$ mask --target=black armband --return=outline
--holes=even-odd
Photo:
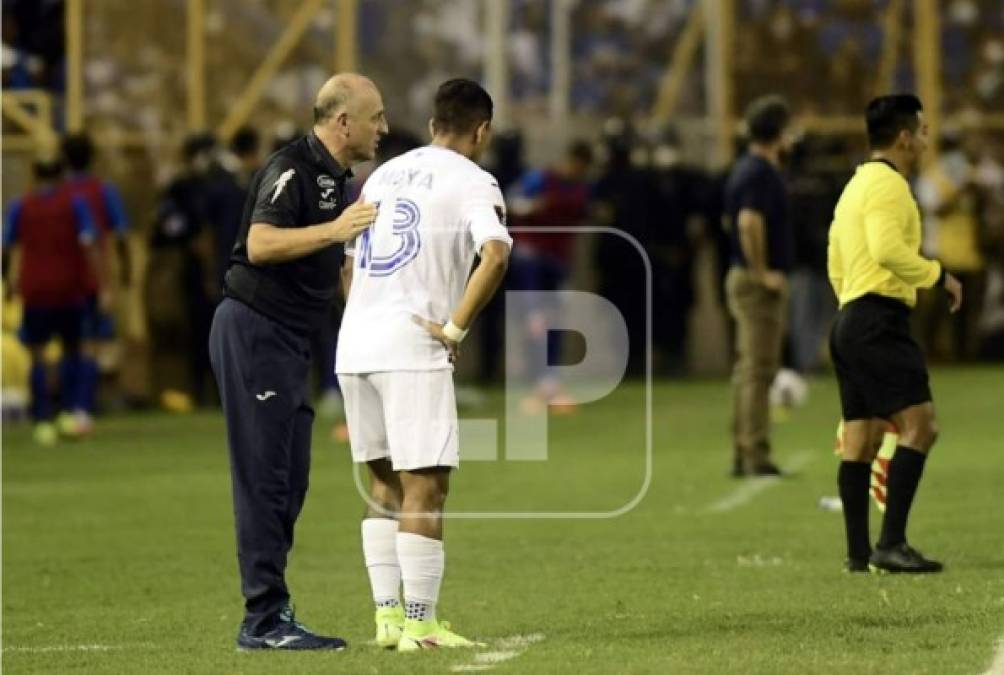
[[[936,285],[940,287],[944,287],[947,276],[947,271],[943,264],[941,266],[940,274],[937,281]]]

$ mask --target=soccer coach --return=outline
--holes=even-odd
[[[343,254],[342,243],[353,239],[376,219],[376,206],[359,201],[348,206],[346,188],[352,165],[373,159],[380,138],[388,132],[381,96],[373,82],[361,75],[345,73],[334,76],[323,85],[315,101],[313,131],[274,153],[252,181],[242,223],[225,278],[224,299],[215,313],[208,346],[226,417],[236,528],[238,558],[246,611],[236,643],[240,649],[344,649],[344,640],[316,635],[294,619],[285,579],[287,557],[293,542],[294,525],[306,497],[313,413],[308,397],[309,333],[323,320],[336,293]]]
[[[926,558],[906,543],[907,519],[928,454],[937,437],[935,415],[924,356],[910,333],[910,309],[915,305],[918,290],[941,285],[951,297],[951,311],[957,311],[962,301],[962,285],[938,263],[919,255],[922,233],[919,211],[907,181],[929,143],[920,100],[912,95],[877,97],[867,106],[866,117],[871,159],[859,166],[838,200],[829,234],[828,274],[841,307],[831,334],[831,353],[838,378],[844,429],[838,484],[843,505],[848,549],[847,570],[915,573],[940,572],[942,564]],[[885,419],[893,422],[899,433],[898,446],[889,465],[886,487],[886,507],[879,541],[873,553],[870,543],[868,515],[870,468],[884,433]]]

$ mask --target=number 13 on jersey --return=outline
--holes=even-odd
[[[383,255],[373,250],[373,228],[363,232],[360,238],[359,253],[359,269],[367,271],[370,276],[390,276],[411,262],[418,254],[421,247],[421,240],[418,228],[421,218],[419,208],[412,200],[405,198],[397,198],[394,205],[392,231],[397,243],[396,250],[388,255]],[[375,205],[380,208],[380,201]]]

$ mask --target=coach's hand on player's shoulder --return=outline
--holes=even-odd
[[[331,229],[331,234],[334,241],[350,241],[374,223],[377,213],[376,205],[359,199],[348,207],[333,221],[328,224]]]
[[[952,274],[946,272],[943,285],[949,296],[950,302],[949,308],[951,313],[957,312],[961,306],[963,298],[963,290],[961,282]]]
[[[443,332],[444,324],[440,324],[413,314],[413,321],[424,328],[431,336],[442,344],[446,349],[450,363],[455,363],[459,353],[459,343],[447,337]]]

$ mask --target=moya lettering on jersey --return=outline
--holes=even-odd
[[[397,187],[406,186],[424,188],[430,191],[433,187],[434,179],[434,173],[415,168],[402,168],[400,169],[388,168],[380,178],[379,185],[389,185]]]

